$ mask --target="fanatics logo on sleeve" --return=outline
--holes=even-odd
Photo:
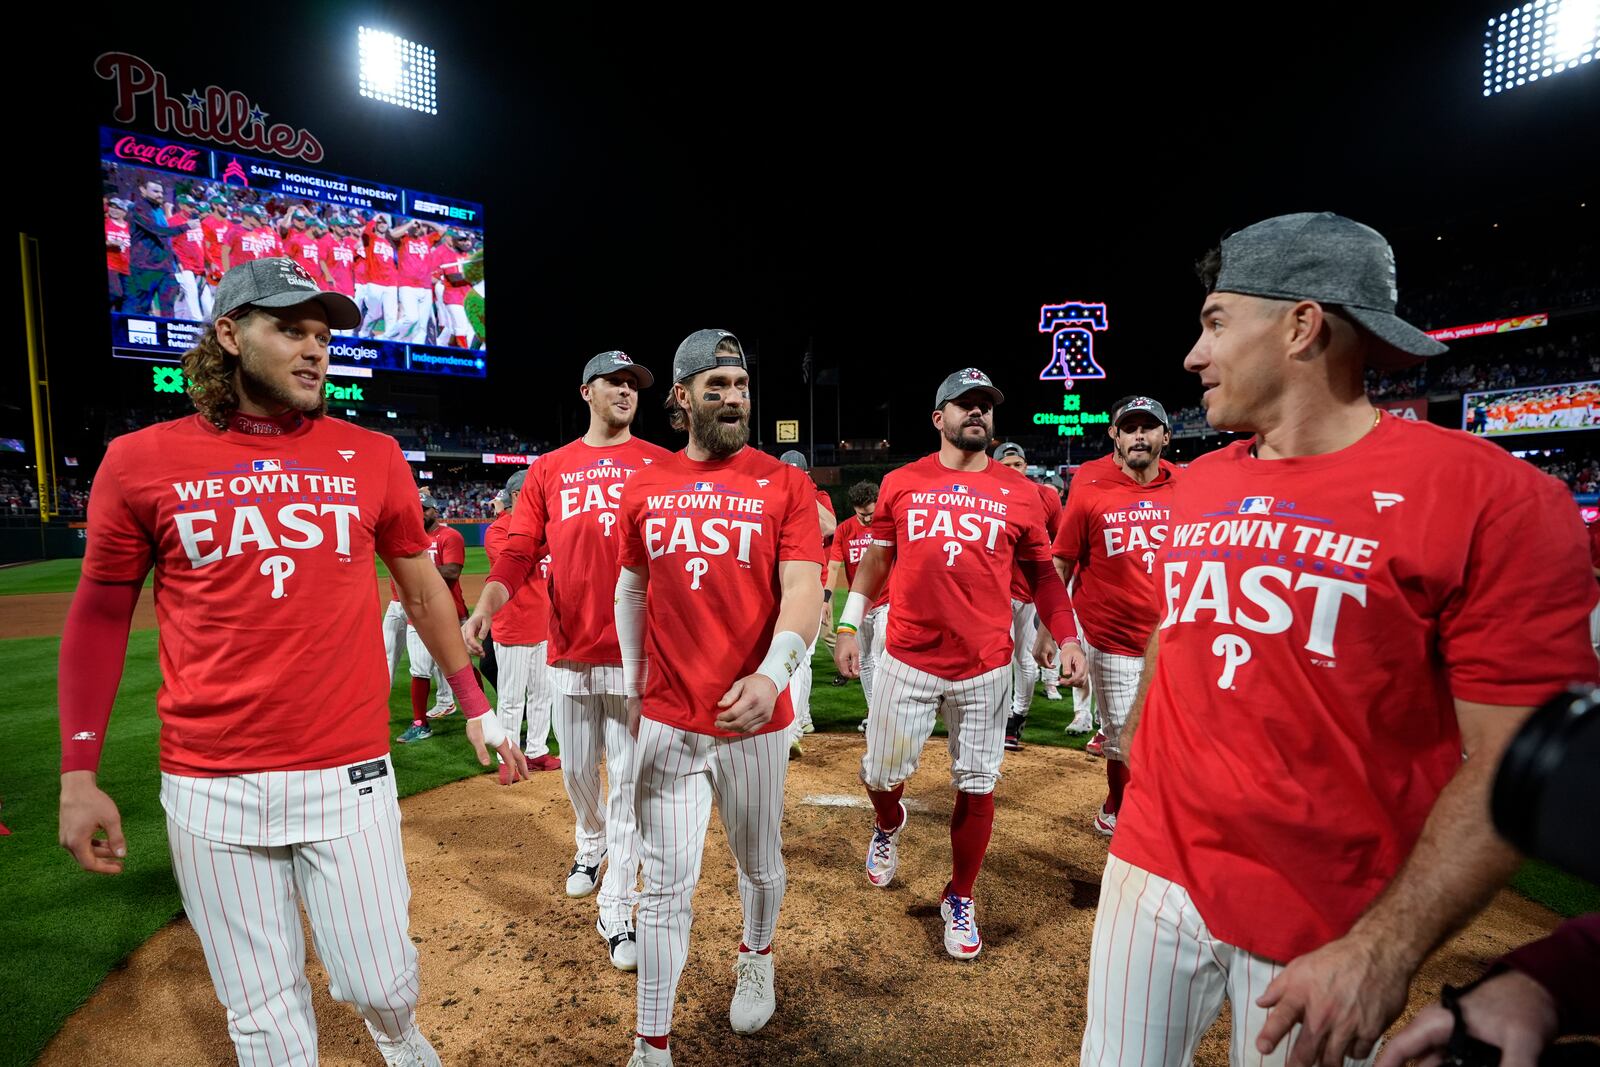
[[[650,465],[653,461],[653,459],[649,457],[642,458],[645,465]]]
[[[1275,498],[1267,496],[1255,496],[1242,499],[1239,505],[1238,513],[1243,515],[1252,514],[1270,514]]]
[[[770,479],[757,479],[758,486],[765,488],[769,483]]]
[[[338,453],[344,461],[348,462],[354,458],[356,454],[354,450],[344,450],[340,449]]]
[[[258,459],[252,461],[252,466],[251,468],[253,472],[280,472],[283,470],[282,461],[277,459]]]
[[[1372,491],[1372,497],[1377,511],[1381,513],[1386,508],[1391,507],[1405,500],[1402,494],[1391,492]]]

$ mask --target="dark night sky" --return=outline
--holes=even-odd
[[[444,403],[458,421],[510,423],[538,438],[572,431],[577,371],[589,354],[616,346],[663,370],[682,335],[709,324],[731,329],[762,354],[763,421],[805,414],[798,359],[812,337],[818,365],[844,368],[843,435],[880,435],[889,399],[897,436],[926,419],[933,387],[949,369],[980,364],[1018,401],[1000,411],[999,431],[1060,393],[1036,378],[1050,351],[1036,324],[1041,302],[1105,300],[1112,325],[1096,348],[1111,380],[1090,390],[1101,402],[1138,389],[1187,405],[1196,393],[1179,364],[1193,338],[1201,294],[1189,264],[1226,231],[1283,211],[1333,209],[1378,226],[1396,242],[1403,299],[1414,248],[1456,217],[1479,219],[1492,204],[1578,201],[1592,185],[1600,116],[1600,71],[1586,70],[1485,101],[1479,94],[1481,28],[1495,5],[1453,4],[1440,14],[1396,4],[1252,19],[1217,5],[1172,17],[1139,5],[1035,17],[938,18],[763,8],[719,19],[665,8],[651,15],[541,11],[514,19],[471,20],[461,4],[289,6],[249,15],[100,23],[54,39],[55,92],[28,86],[27,143],[46,146],[54,188],[21,204],[20,225],[44,237],[53,364],[114,391],[127,381],[105,352],[103,324],[67,300],[81,286],[101,307],[95,126],[110,123],[111,89],[91,72],[99,51],[131,50],[167,73],[176,92],[211,82],[246,92],[278,120],[313,130],[329,152],[316,169],[392,181],[486,203],[498,318],[488,386],[443,386]],[[437,48],[441,114],[428,117],[360,99],[354,88],[355,27],[366,21]],[[833,434],[833,391],[817,390],[819,431]]]

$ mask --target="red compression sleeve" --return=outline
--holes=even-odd
[[[1039,617],[1058,644],[1081,643],[1069,594],[1056,572],[1052,560],[1018,559],[1016,563],[1033,592],[1035,605]]]
[[[60,646],[58,688],[63,773],[81,770],[97,771],[106,730],[123,670],[132,617],[143,583],[108,583],[82,578],[70,606]]]
[[[513,597],[531,574],[538,561],[532,536],[513,533],[508,537],[505,547],[493,565],[487,581],[499,581]]]
[[[468,664],[446,678],[465,717],[469,719],[477,718],[491,710],[489,703],[481,688],[476,672],[469,658]]]

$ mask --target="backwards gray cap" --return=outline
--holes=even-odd
[[[582,384],[587,385],[596,378],[615,373],[625,372],[634,374],[637,378],[639,388],[649,388],[653,383],[653,375],[649,370],[637,364],[624,352],[615,350],[598,354],[589,360],[585,365]]]
[[[1148,413],[1164,427],[1170,429],[1170,421],[1164,407],[1157,401],[1151,398],[1142,396],[1136,396],[1131,398],[1114,412],[1112,418],[1112,425],[1119,425],[1124,416],[1134,413],[1143,412]]]
[[[427,489],[419,489],[419,498],[422,508],[438,510],[437,504]]]
[[[673,381],[682,382],[700,372],[721,366],[735,366],[741,369],[747,369],[742,346],[734,335],[727,331],[716,329],[704,329],[692,333],[679,346],[673,359]],[[739,348],[739,354],[717,353],[716,348],[723,339],[729,339]]]
[[[781,462],[794,466],[803,471],[810,470],[805,455],[801,452],[797,450],[788,450],[781,454],[779,458]]]
[[[494,500],[504,508],[509,508],[512,504],[508,490],[503,488],[495,494]]]
[[[1374,229],[1330,212],[1287,214],[1256,223],[1225,238],[1221,246],[1221,269],[1213,291],[1292,300],[1313,300],[1341,307],[1358,323],[1390,348],[1411,357],[1432,357],[1449,349],[1394,314],[1398,297],[1394,253],[1384,237]]]
[[[506,493],[521,491],[525,482],[527,475],[526,469],[519,469],[509,477],[505,486]]]
[[[1026,455],[1022,446],[1014,442],[1007,442],[999,446],[995,451],[993,458],[998,461],[1013,455],[1026,459]]]
[[[967,368],[953,373],[946,378],[939,388],[933,410],[939,410],[948,402],[968,392],[976,391],[988,394],[995,405],[1005,402],[1004,397],[986,374],[976,368]]]
[[[327,314],[329,326],[335,329],[354,329],[362,323],[361,312],[351,298],[337,292],[322,290],[303,266],[288,257],[268,257],[245,262],[232,267],[223,277],[216,288],[214,319],[229,315],[247,305],[270,309],[287,308],[313,301],[321,303]]]

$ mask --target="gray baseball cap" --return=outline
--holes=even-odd
[[[653,375],[648,369],[635,363],[625,352],[614,350],[601,353],[590,359],[585,365],[582,384],[587,385],[596,378],[615,373],[626,372],[634,374],[638,381],[638,388],[647,388],[653,385]]]
[[[803,471],[810,470],[805,456],[801,451],[791,449],[781,454],[779,458],[781,462],[794,466]]]
[[[978,368],[967,368],[953,373],[946,378],[939,388],[933,410],[939,410],[948,402],[968,392],[978,391],[988,394],[993,403],[997,405],[1004,402],[1004,395],[993,384],[989,377]]]
[[[735,366],[741,369],[747,369],[742,346],[734,335],[727,331],[716,329],[704,329],[692,333],[678,346],[673,363],[673,381],[682,382],[703,371],[722,366]],[[740,354],[736,356],[725,353],[718,354],[715,350],[722,339],[728,339],[738,346]]]
[[[512,503],[508,490],[503,488],[495,494],[494,500],[504,508],[512,507]]]
[[[1398,298],[1394,254],[1386,239],[1375,229],[1330,212],[1285,214],[1251,225],[1225,238],[1221,246],[1221,268],[1213,291],[1289,300],[1313,300],[1338,306],[1380,341],[1403,355],[1422,359],[1447,352],[1447,347],[1393,314]]]
[[[1112,424],[1119,426],[1123,418],[1129,414],[1141,412],[1148,413],[1153,417],[1164,427],[1170,429],[1170,420],[1163,406],[1157,401],[1151,398],[1142,396],[1136,396],[1130,399],[1113,413]]]
[[[527,469],[520,469],[508,478],[505,488],[506,493],[521,491],[526,480],[527,474]]]
[[[437,504],[427,489],[419,489],[419,500],[422,508],[438,510]]]
[[[335,329],[353,329],[361,324],[362,315],[352,299],[338,292],[322,290],[303,266],[288,257],[270,257],[248,261],[232,267],[222,278],[216,289],[214,320],[248,305],[270,309],[287,308],[313,301],[320,302],[327,314],[329,326]]]
[[[993,458],[998,461],[1013,455],[1026,459],[1025,451],[1022,446],[1014,442],[1008,442],[1000,445],[995,451]]]

